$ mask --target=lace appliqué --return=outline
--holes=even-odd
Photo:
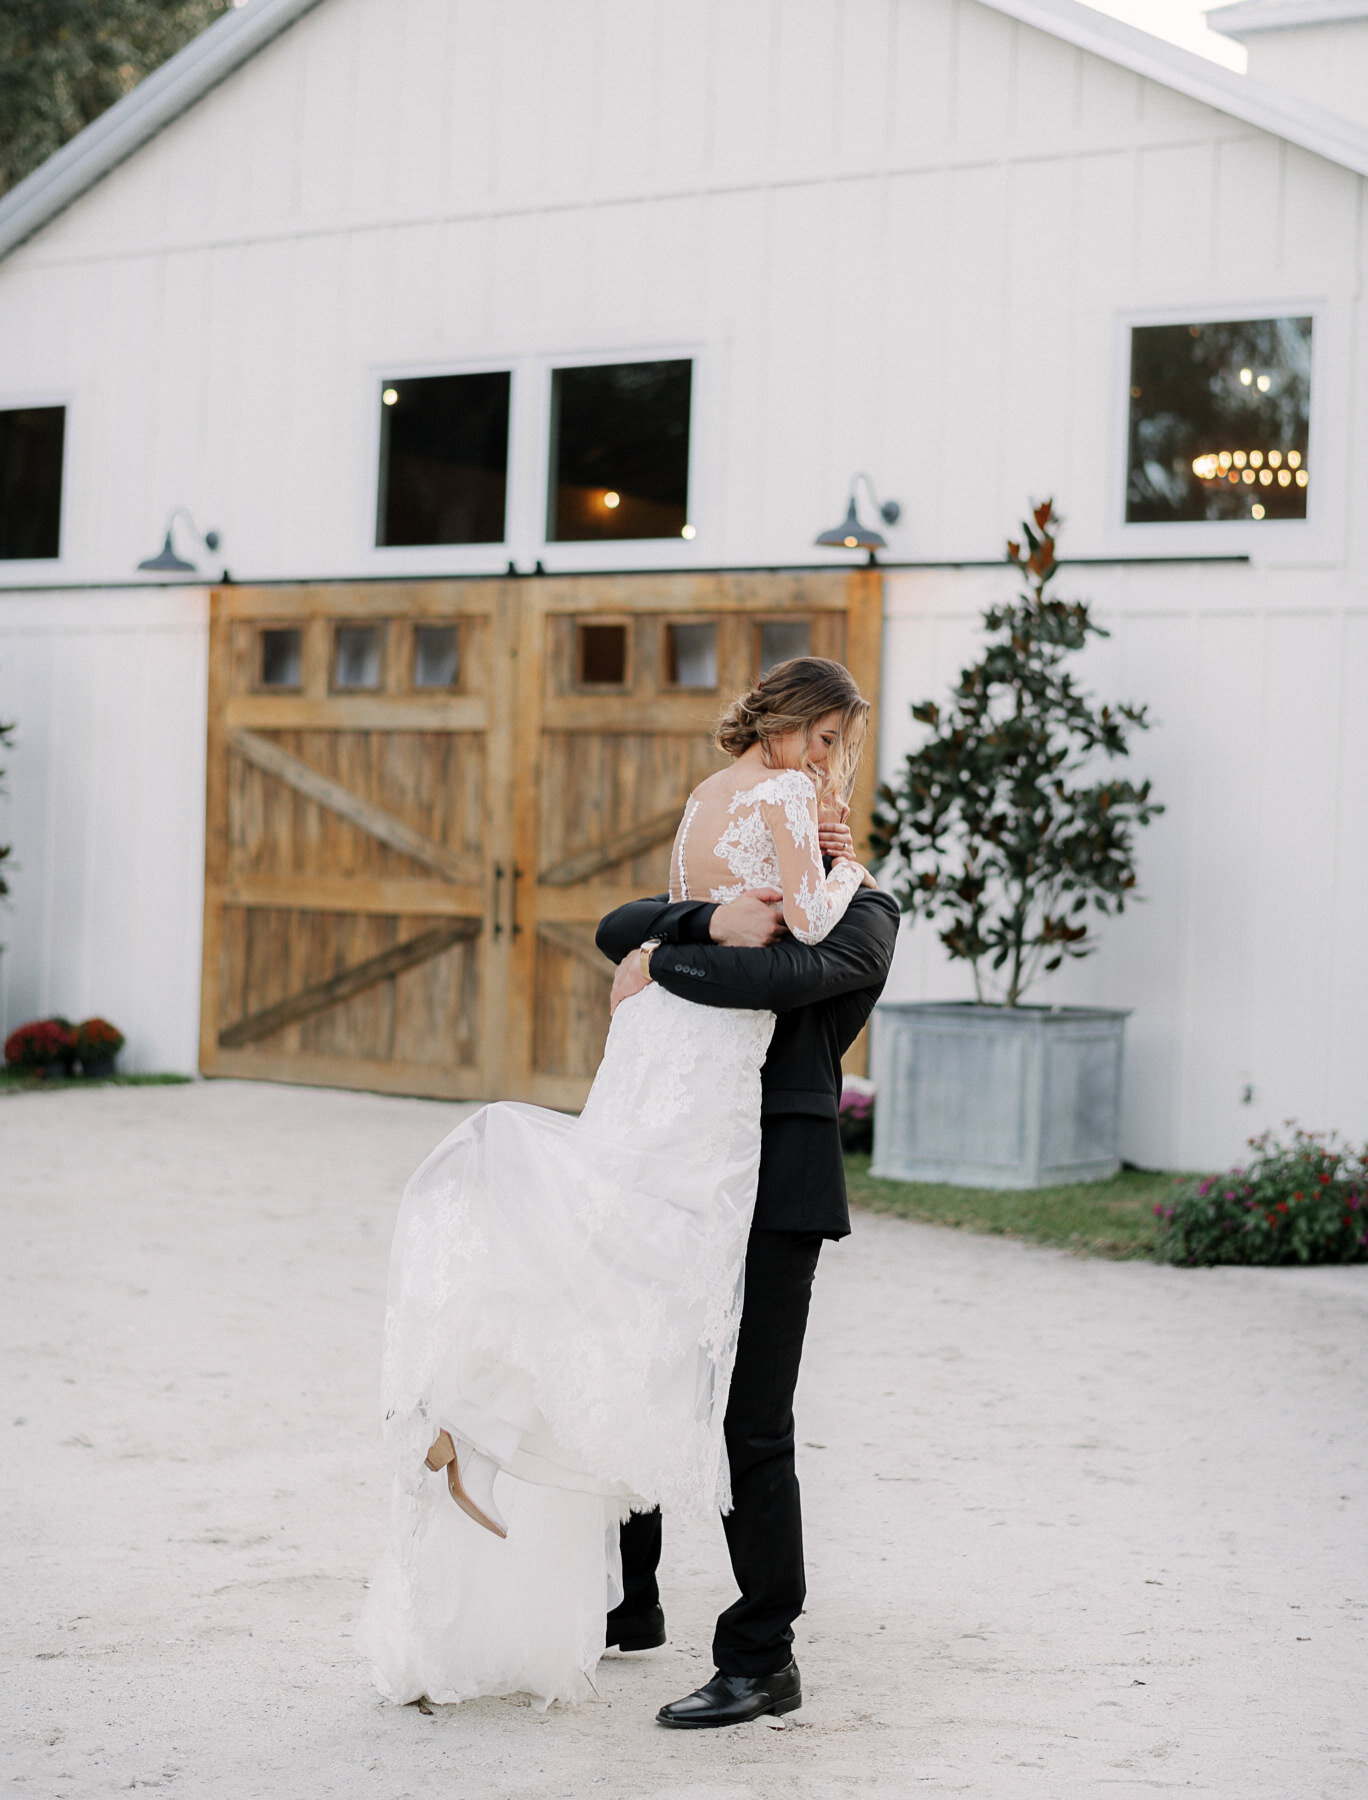
[[[780,885],[777,854],[771,829],[761,808],[766,804],[783,806],[785,822],[795,847],[816,852],[818,843],[816,823],[811,810],[816,793],[810,780],[797,770],[783,770],[754,787],[734,794],[728,810],[732,818],[714,846],[714,854],[729,867],[739,882],[729,899],[749,888]]]

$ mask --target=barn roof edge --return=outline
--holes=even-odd
[[[36,169],[0,201],[0,260],[10,253],[321,0],[252,0],[223,16]],[[1272,134],[1361,175],[1368,175],[1368,128],[1237,73],[1074,0],[978,0],[983,5]]]
[[[314,6],[320,0],[251,0],[222,16],[63,146],[0,200],[0,259],[26,240]]]

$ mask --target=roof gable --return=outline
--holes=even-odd
[[[317,4],[320,0],[250,0],[224,16],[40,166],[0,202],[0,259],[27,239]],[[1368,129],[1219,65],[1072,0],[976,0],[980,4],[1360,174],[1368,175]]]

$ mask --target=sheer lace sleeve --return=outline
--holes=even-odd
[[[815,789],[809,778],[798,770],[784,770],[755,790],[755,797],[773,840],[783,895],[784,922],[800,942],[811,945],[823,940],[842,916],[863,876],[858,866],[846,860],[835,862],[829,875],[824,873],[818,835],[818,813]]]

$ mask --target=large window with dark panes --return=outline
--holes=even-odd
[[[506,370],[388,380],[382,387],[377,545],[414,546],[498,543],[505,539],[511,374]]]
[[[693,538],[688,492],[692,365],[689,359],[667,360],[556,368],[552,373],[547,540],[562,541]]]
[[[1129,523],[1306,519],[1311,471],[1308,464],[1313,322],[1309,316],[1136,327],[1132,330],[1129,445],[1125,519]]]
[[[60,555],[60,539],[65,425],[65,408],[58,406],[0,410],[0,560],[55,559]]]

